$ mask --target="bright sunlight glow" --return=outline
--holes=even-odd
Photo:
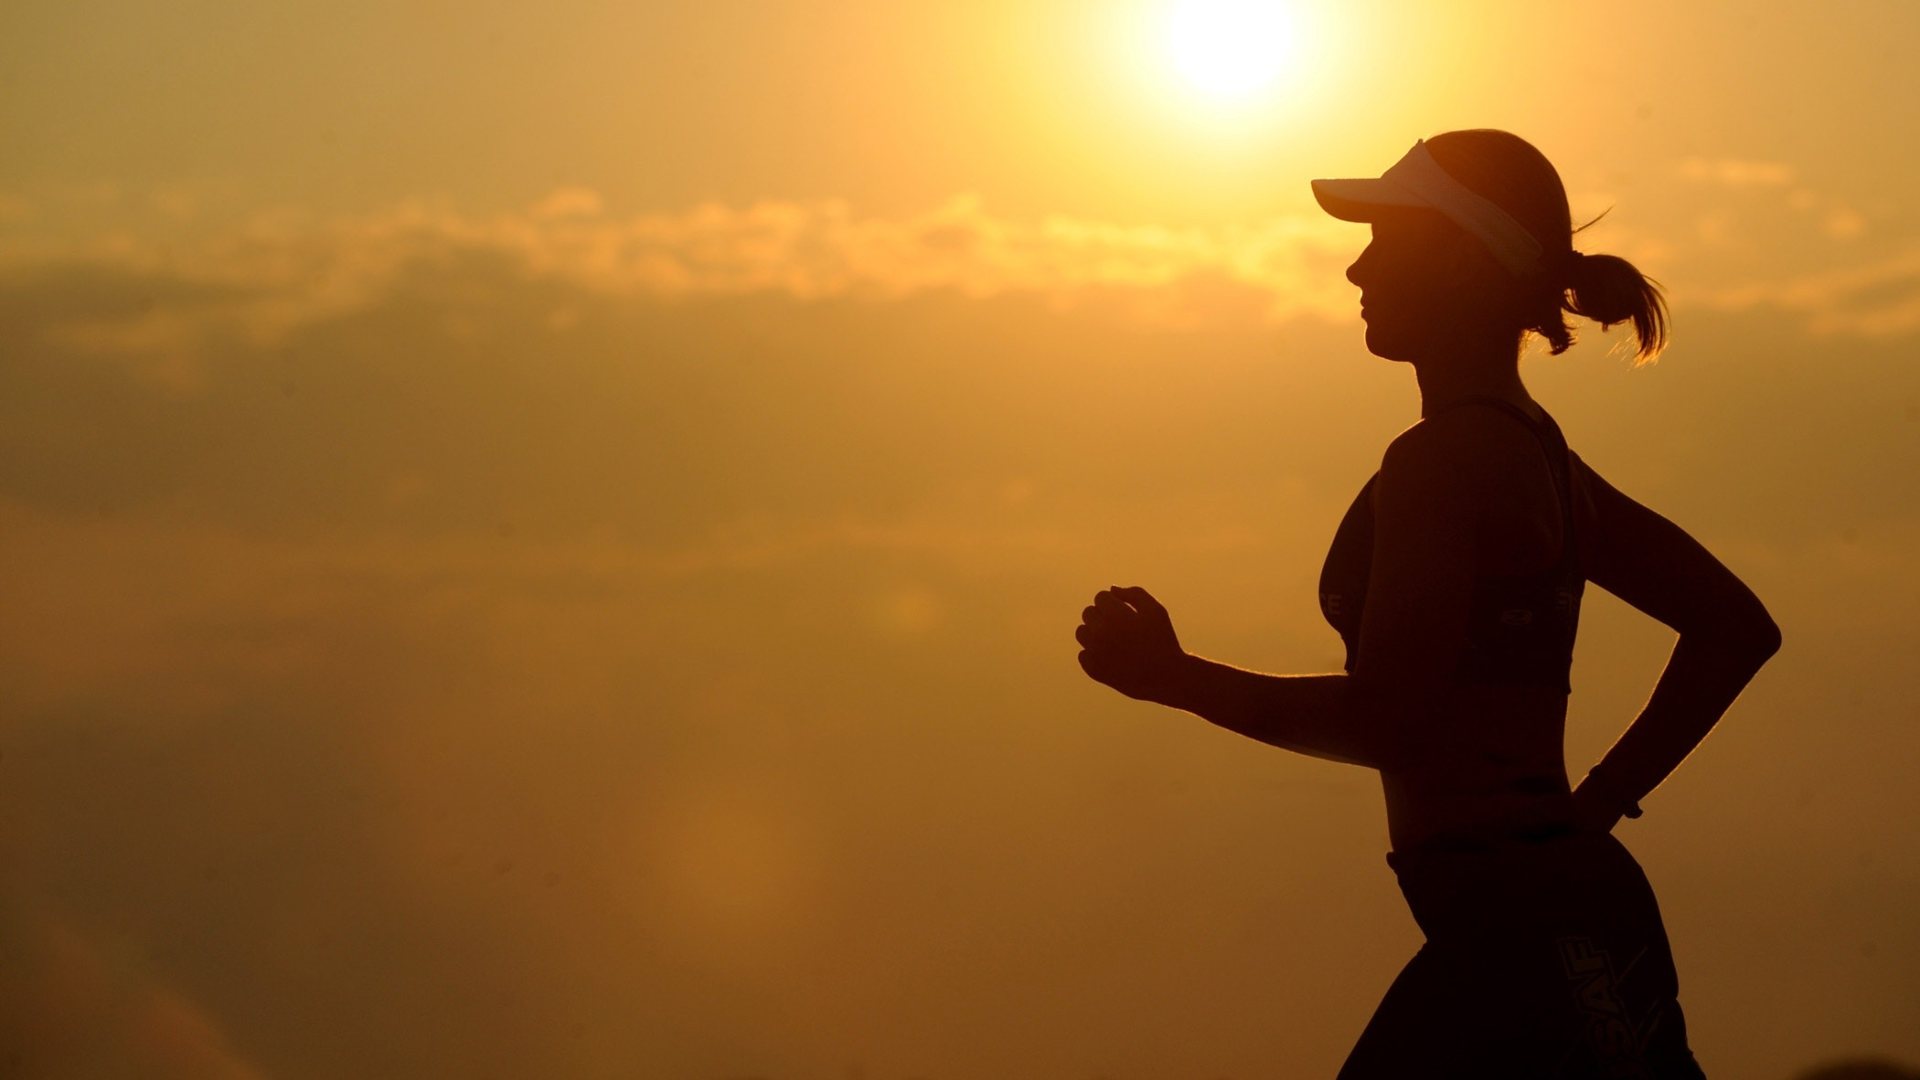
[[[1170,9],[1165,25],[1166,45],[1174,67],[1190,84],[1208,96],[1220,100],[1243,100],[1270,86],[1292,60],[1294,38],[1284,5],[1274,0],[1183,0]]]

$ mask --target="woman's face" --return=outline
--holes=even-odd
[[[1484,327],[1500,316],[1499,302],[1512,289],[1499,265],[1480,243],[1437,211],[1410,209],[1389,212],[1371,224],[1373,240],[1347,270],[1347,278],[1359,288],[1368,350],[1385,359],[1411,361],[1433,355],[1435,344]]]

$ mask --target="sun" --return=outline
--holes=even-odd
[[[1191,86],[1210,98],[1228,102],[1248,99],[1271,87],[1293,60],[1294,34],[1285,4],[1267,0],[1181,0],[1168,10],[1164,26],[1166,52],[1176,71]]]

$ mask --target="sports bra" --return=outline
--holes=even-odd
[[[1541,423],[1513,403],[1492,397],[1469,397],[1445,406],[1443,410],[1474,402],[1500,407],[1526,424],[1546,451],[1561,510],[1564,540],[1559,561],[1541,572],[1524,575],[1477,575],[1474,581],[1467,637],[1454,671],[1456,681],[1550,686],[1571,693],[1569,674],[1585,581],[1578,556],[1572,511],[1569,449],[1551,416]],[[1318,587],[1322,614],[1340,634],[1346,646],[1345,670],[1351,674],[1357,654],[1370,566],[1374,522],[1370,496],[1377,471],[1362,488],[1341,521],[1327,555]]]

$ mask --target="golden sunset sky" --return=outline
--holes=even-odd
[[[1558,164],[1588,251],[1625,255],[1669,288],[1675,343],[1657,364],[1633,368],[1617,331],[1523,360],[1521,374],[1586,462],[1714,550],[1772,609],[1786,643],[1700,748],[1618,831],[1661,897],[1695,1053],[1715,1080],[1781,1080],[1849,1056],[1920,1062],[1920,226],[1920,4],[1286,2],[1245,26],[1184,2],[452,2],[19,0],[0,9],[0,879],[0,1074],[42,1077],[1250,1078],[1331,1076],[1420,936],[1394,884],[1374,775],[1280,751],[1093,684],[1074,662],[1080,609],[1111,583],[1151,589],[1193,652],[1276,674],[1338,671],[1342,650],[1314,598],[1321,560],[1346,504],[1419,409],[1411,370],[1367,354],[1346,268],[1368,233],[1316,210],[1309,178],[1378,175],[1419,138],[1463,126],[1516,131]],[[1593,587],[1573,669],[1567,768],[1582,775],[1646,701],[1674,634]]]

